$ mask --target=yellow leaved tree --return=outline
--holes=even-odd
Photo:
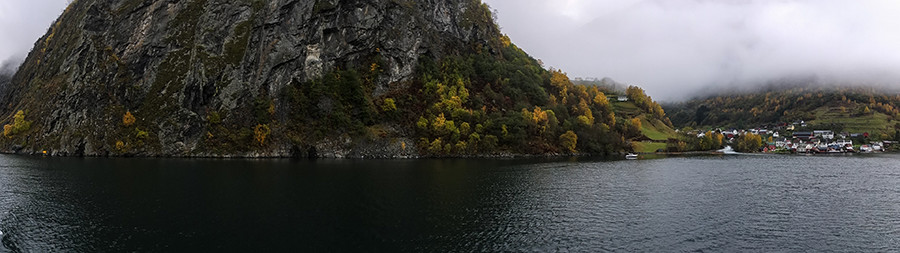
[[[255,139],[259,142],[260,145],[264,145],[266,137],[272,132],[267,124],[259,124],[255,127],[254,131],[255,135]]]
[[[560,144],[570,152],[575,154],[576,150],[577,140],[578,138],[576,134],[572,131],[567,131],[567,132],[563,134],[559,137],[560,139]]]
[[[25,113],[23,110],[19,110],[14,116],[13,124],[8,124],[4,125],[4,136],[11,137],[19,133],[29,130],[31,125],[31,121],[25,121]]]
[[[123,116],[123,123],[126,127],[130,127],[131,126],[135,123],[136,119],[130,111],[127,111]]]

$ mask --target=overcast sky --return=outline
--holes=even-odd
[[[22,59],[32,47],[36,40],[46,32],[50,25],[62,12],[65,8],[68,0],[0,0],[0,66],[11,59]]]
[[[534,57],[541,59],[549,67],[556,67],[568,72],[570,77],[610,77],[618,81],[641,86],[655,99],[675,100],[690,96],[702,89],[710,87],[739,87],[774,79],[817,76],[821,80],[889,83],[896,87],[900,85],[900,1],[894,0],[546,0],[483,0],[499,12],[499,23],[516,44]]]
[[[744,87],[749,84],[787,77],[805,77],[816,75],[823,79],[845,81],[879,82],[900,86],[900,1],[894,0],[484,0],[499,12],[500,25],[516,44],[548,66],[563,69],[572,77],[610,77],[618,81],[641,86],[655,98],[665,100],[681,99],[709,87]],[[66,6],[67,0],[0,0],[0,65],[12,57],[22,57]]]

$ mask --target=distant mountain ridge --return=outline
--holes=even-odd
[[[674,125],[681,127],[688,126],[698,126],[732,128],[750,128],[772,126],[782,123],[807,122],[814,128],[833,129],[839,131],[871,131],[879,135],[884,134],[892,138],[900,125],[900,109],[900,93],[887,88],[858,86],[850,87],[830,86],[826,87],[803,84],[796,84],[758,90],[716,95],[684,102],[664,104],[664,107]]]

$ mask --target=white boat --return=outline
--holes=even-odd
[[[868,145],[862,145],[859,150],[859,152],[864,153],[869,153],[873,152],[872,148]]]
[[[634,160],[638,159],[638,155],[636,154],[630,153],[626,155],[625,158],[629,160]]]
[[[723,149],[719,150],[716,151],[725,154],[739,154],[738,152],[734,151],[732,147],[731,146],[727,146]]]

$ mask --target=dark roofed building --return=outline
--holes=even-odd
[[[793,134],[793,138],[797,138],[803,140],[809,140],[815,137],[815,136],[813,132],[794,132]]]

